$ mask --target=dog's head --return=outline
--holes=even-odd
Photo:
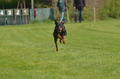
[[[55,29],[59,32],[61,32],[63,28],[62,28],[64,24],[64,21],[58,22],[55,20]]]

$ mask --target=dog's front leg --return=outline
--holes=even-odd
[[[63,36],[63,44],[67,43],[66,42],[65,37],[67,36]]]
[[[61,37],[58,33],[58,38],[61,39],[62,39],[62,35]]]
[[[58,38],[60,39],[60,43],[64,42],[63,41],[63,37],[58,34]]]

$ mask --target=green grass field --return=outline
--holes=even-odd
[[[67,23],[65,24],[68,34],[66,39],[67,43],[65,45],[58,42],[59,50],[57,53],[55,50],[55,46],[52,35],[54,27],[54,23],[42,23],[26,25],[10,26],[0,26],[0,79],[120,79],[120,20],[108,20],[104,21],[99,21],[95,23],[93,22],[74,23]]]

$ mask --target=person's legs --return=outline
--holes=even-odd
[[[79,21],[82,22],[82,9],[80,9],[80,12]]]
[[[65,20],[64,16],[65,12],[63,10],[61,13],[60,23],[62,20]]]
[[[78,20],[78,10],[77,8],[74,14],[74,21],[77,22]]]

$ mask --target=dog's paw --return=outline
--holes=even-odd
[[[67,43],[65,42],[67,41],[63,40],[63,44]]]
[[[62,43],[62,39],[60,39],[59,42]]]

